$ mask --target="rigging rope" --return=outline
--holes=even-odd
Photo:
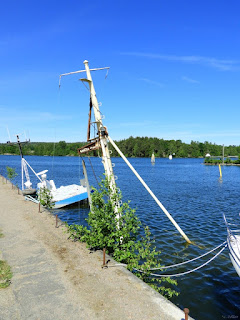
[[[89,156],[88,157],[89,161],[94,175],[97,183],[99,186],[99,182],[95,173],[91,160]]]
[[[54,141],[53,149],[52,164],[52,177],[53,181],[55,177],[54,170],[54,166],[55,156],[55,152],[56,138],[56,132],[55,130]]]
[[[206,253],[205,252],[202,256],[201,254],[200,256],[184,262],[172,265],[166,266],[164,266],[160,268],[152,268],[148,270],[150,271],[162,269],[166,269],[171,268],[182,265],[186,264],[199,259],[207,255],[208,255],[219,248],[220,247],[224,245],[228,241],[224,241],[223,243],[211,250]]]
[[[198,267],[188,271],[176,274],[163,275],[159,274],[152,273],[148,274],[154,277],[176,277],[185,275],[191,273],[200,269],[209,263],[213,260],[224,251],[227,246],[227,244],[225,244],[225,246],[214,256],[209,260],[203,264]],[[142,273],[147,273],[147,272],[134,268],[133,268],[134,270],[139,272]]]

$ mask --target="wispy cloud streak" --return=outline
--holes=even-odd
[[[182,80],[190,83],[198,84],[201,82],[198,81],[185,76],[184,77],[183,75]]]
[[[150,84],[156,85],[160,87],[164,87],[164,85],[162,83],[148,79],[149,78],[140,78],[137,80],[143,81]]]
[[[218,59],[213,57],[195,56],[185,56],[167,55],[155,54],[151,53],[131,52],[122,52],[121,55],[126,55],[138,57],[142,57],[152,59],[157,59],[167,61],[178,62],[192,64],[197,64],[217,69],[223,71],[233,71],[240,70],[240,61],[236,60]]]

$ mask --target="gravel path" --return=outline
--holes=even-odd
[[[67,234],[63,232],[64,227],[55,228],[55,218],[46,211],[38,212],[38,206],[31,202],[25,201],[23,195],[18,195],[16,189],[12,189],[9,183],[7,185],[0,177],[0,228],[5,236],[0,239],[0,259],[7,260],[13,271],[12,283],[9,288],[0,290],[0,320],[57,320],[104,319],[113,320],[137,319],[158,320],[165,319],[169,320],[184,319],[184,313],[180,309],[157,293],[129,272],[123,267],[101,268],[102,256],[99,252],[91,253],[86,248],[84,244],[73,242],[67,239]]]

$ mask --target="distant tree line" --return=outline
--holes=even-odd
[[[86,144],[82,142],[71,143],[67,143],[64,141],[59,141],[58,143],[48,142],[32,142],[25,144],[23,142],[22,146],[23,154],[26,155],[50,156],[74,156],[78,155],[77,150],[77,149],[82,146]],[[19,150],[17,145],[5,144],[0,144],[0,154],[10,154],[17,155],[19,154]]]
[[[142,137],[130,138],[122,140],[116,142],[118,146],[124,154],[128,157],[150,157],[154,151],[155,157],[168,157],[171,153],[174,157],[183,158],[193,158],[204,157],[208,152],[212,156],[222,156],[223,149],[222,145],[213,144],[209,142],[205,141],[204,143],[200,142],[193,141],[189,144],[185,143],[180,140],[167,140],[156,138]],[[235,146],[231,145],[224,148],[224,152],[225,156],[236,156],[240,155],[240,146]],[[117,156],[117,152],[113,150],[112,156]]]
[[[189,144],[185,143],[180,140],[167,140],[155,138],[143,137],[135,137],[137,138],[131,137],[116,142],[123,153],[128,157],[150,157],[154,151],[155,157],[167,157],[171,154],[179,158],[193,158],[204,157],[208,152],[212,156],[222,156],[222,146],[205,141],[205,143],[193,141]],[[65,141],[59,141],[58,143],[48,142],[34,142],[23,145],[23,155],[70,156],[77,156],[78,154],[77,149],[85,145],[85,142],[66,143]],[[19,154],[18,146],[16,145],[0,144],[0,154]],[[240,146],[229,145],[231,146],[225,146],[224,151],[225,156],[236,156],[240,155]],[[112,151],[112,156],[119,156],[115,150],[110,144],[110,148]],[[97,151],[95,151],[89,155],[97,155]]]

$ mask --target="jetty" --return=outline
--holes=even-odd
[[[0,290],[0,319],[9,320],[20,320],[24,319],[35,320],[54,320],[58,319],[65,320],[96,319],[123,320],[127,319],[176,320],[185,319],[185,312],[166,299],[123,267],[118,265],[102,269],[102,252],[91,252],[87,249],[85,244],[69,240],[63,224],[56,225],[56,218],[48,211],[43,209],[39,211],[37,205],[31,202],[25,201],[23,196],[0,176],[0,228],[4,236],[0,241],[0,260],[6,260],[11,267],[13,274],[10,286]],[[116,264],[109,256],[111,266]]]

